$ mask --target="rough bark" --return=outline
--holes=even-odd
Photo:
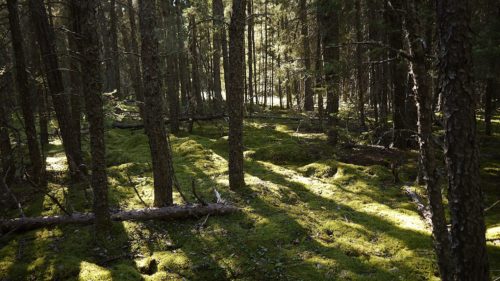
[[[239,209],[233,206],[220,204],[209,204],[205,205],[172,206],[159,208],[148,208],[139,210],[121,211],[111,214],[109,218],[113,221],[127,221],[131,220],[135,221],[152,220],[175,220],[196,218],[200,218],[204,216],[211,215],[217,216],[230,214],[238,211]],[[65,225],[71,224],[84,225],[92,224],[96,216],[92,213],[76,213],[71,216],[59,216],[41,217],[19,218],[0,221],[0,233],[15,232],[23,232],[40,228]]]
[[[182,22],[182,9],[179,0],[176,0],[176,18],[177,40],[177,48],[179,52],[179,58],[178,62],[179,76],[181,92],[181,102],[184,107],[188,106],[188,102],[190,94],[190,83],[188,67],[186,62],[188,61],[186,53],[185,40],[185,34]]]
[[[99,45],[99,41],[97,31],[97,18],[98,0],[93,0],[81,1],[73,0],[72,6],[79,6],[79,10],[75,10],[73,17],[78,23],[80,19],[81,35],[78,43],[82,56],[81,60],[82,72],[82,80],[84,87],[84,91],[86,114],[89,124],[91,163],[91,184],[93,192],[93,210],[95,214],[95,223],[96,233],[98,237],[103,238],[109,233],[111,225],[108,203],[108,192],[106,168],[104,134],[104,118],[102,92],[102,86],[100,76]]]
[[[484,209],[483,195],[480,184],[478,140],[476,134],[476,118],[475,114],[476,98],[473,90],[470,18],[471,20],[469,0],[438,0],[436,4],[439,45],[438,56],[438,83],[439,91],[443,99],[443,110],[445,137],[444,149],[448,178],[448,193],[451,218],[451,247],[452,259],[455,272],[455,280],[490,280],[485,236]]]
[[[421,171],[427,191],[429,202],[434,242],[434,247],[436,252],[441,279],[445,281],[452,280],[452,270],[450,260],[450,243],[442,197],[441,189],[438,183],[438,176],[436,170],[436,162],[433,145],[432,124],[433,126],[433,100],[431,88],[428,82],[430,81],[429,76],[430,67],[426,60],[426,51],[422,42],[425,37],[422,32],[417,7],[422,7],[422,0],[405,0],[406,12],[406,37],[407,47],[413,59],[410,62],[410,71],[413,82],[413,90],[416,101],[418,116],[418,139],[420,150],[420,157]]]
[[[232,14],[229,32],[230,39],[229,58],[229,80],[227,98],[228,102],[229,124],[229,180],[230,188],[234,190],[242,188],[245,184],[243,166],[243,117],[244,77],[243,73],[244,61],[244,44],[245,14],[246,0],[233,0],[232,5]]]
[[[31,164],[31,172],[33,178],[37,184],[44,183],[43,177],[44,173],[44,167],[40,149],[37,138],[33,102],[31,95],[28,77],[26,69],[25,53],[23,47],[23,41],[22,34],[19,22],[18,8],[18,4],[17,0],[8,0],[7,4],[9,15],[9,20],[14,56],[16,71],[15,70],[16,76],[17,88],[24,121],[24,128],[28,146],[29,156]]]
[[[159,43],[156,34],[154,31],[156,24],[155,0],[139,0],[139,10],[141,41],[141,55],[143,74],[145,104],[144,119],[146,133],[148,137],[152,160],[154,183],[154,206],[159,207],[173,204],[172,195],[173,174],[172,157],[165,127],[163,106],[164,104],[161,84],[158,47]]]
[[[29,0],[29,8],[31,15],[41,53],[45,73],[49,89],[52,99],[56,116],[60,129],[64,148],[71,175],[77,179],[79,175],[79,167],[82,163],[82,153],[78,148],[78,144],[74,132],[75,130],[71,123],[72,118],[68,98],[64,90],[62,77],[59,66],[56,49],[56,45],[54,32],[49,24],[46,10],[43,1],[37,0]]]

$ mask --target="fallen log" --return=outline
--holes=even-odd
[[[157,219],[166,220],[171,220],[203,217],[207,215],[224,215],[236,212],[238,208],[234,206],[221,204],[209,204],[205,205],[195,205],[173,206],[158,208],[148,208],[136,210],[124,211],[119,211],[111,214],[112,221],[130,221],[153,220]],[[29,217],[0,220],[0,233],[5,233],[20,232],[59,225],[79,224],[84,225],[92,224],[94,220],[94,213],[75,213],[70,216],[57,216],[35,217]]]
[[[260,115],[250,115],[243,118],[248,119],[270,119],[279,120],[298,121],[309,120],[314,121],[318,121],[321,119],[317,118],[294,117],[286,116]],[[210,121],[228,118],[228,115],[216,115],[212,116],[206,116],[184,117],[180,117],[179,120],[181,122],[187,122]],[[132,123],[117,122],[116,121],[112,123],[112,128],[123,129],[141,129],[145,126],[141,123],[130,124]],[[169,124],[170,120],[169,119],[165,119],[165,123]],[[324,118],[325,122],[328,119]]]

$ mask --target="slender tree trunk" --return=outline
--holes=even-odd
[[[176,50],[176,28],[174,24],[175,22],[175,12],[172,3],[161,3],[167,6],[167,18],[165,19],[167,23],[166,29],[167,29],[167,48],[166,52],[170,55],[167,55],[167,67],[166,71],[167,81],[167,92],[169,108],[170,128],[172,133],[178,133],[180,125],[179,118],[180,113],[179,102],[179,85],[177,69],[178,62],[177,55],[174,51]]]
[[[299,5],[299,16],[301,24],[301,32],[303,53],[303,57],[305,70],[304,91],[304,109],[307,111],[314,111],[314,93],[312,88],[311,63],[311,53],[309,43],[308,21],[307,12],[308,14],[307,4],[307,0],[300,0]]]
[[[254,28],[253,7],[253,3],[251,0],[247,0],[247,14],[248,18],[247,42],[248,47],[247,54],[248,57],[247,61],[248,67],[248,93],[250,105],[249,106],[249,112],[252,113],[254,112],[254,93],[253,78],[254,80],[253,73],[254,69],[253,68],[253,36]]]
[[[123,94],[121,91],[121,85],[120,62],[120,51],[118,47],[118,22],[116,9],[118,8],[121,9],[121,7],[117,7],[116,0],[110,0],[109,8],[110,22],[109,36],[110,40],[111,48],[111,61],[112,59],[111,67],[113,68],[112,75],[113,73],[111,84],[111,89],[115,89],[118,97],[123,98]]]
[[[486,84],[485,98],[484,96],[485,104],[484,114],[485,124],[485,133],[488,137],[492,135],[492,127],[491,120],[493,113],[495,110],[495,106],[494,102],[495,92],[499,90],[500,84],[496,80],[495,74],[499,72],[494,69],[499,68],[493,61],[489,68],[489,76],[487,79]]]
[[[191,32],[190,50],[191,54],[191,68],[193,88],[194,99],[196,106],[195,106],[197,114],[203,114],[203,106],[201,85],[200,78],[199,69],[199,65],[198,44],[197,26],[196,21],[194,15],[191,15],[189,20]]]
[[[232,14],[229,32],[230,37],[229,60],[230,70],[229,74],[230,82],[228,86],[228,98],[229,128],[229,180],[230,188],[234,190],[239,189],[245,186],[243,166],[243,110],[244,82],[245,78],[243,74],[244,60],[244,44],[245,14],[246,0],[233,0],[232,5]]]
[[[128,15],[130,26],[130,50],[133,54],[129,55],[129,61],[131,72],[132,77],[133,75],[132,84],[136,98],[139,102],[139,108],[142,119],[144,119],[144,96],[142,82],[142,78],[140,66],[139,51],[137,35],[136,18],[133,4],[133,0],[127,0],[128,11]]]
[[[97,30],[98,22],[97,15],[98,5],[98,1],[94,0],[80,1],[76,0],[72,0],[73,12],[73,17],[77,27],[80,23],[81,36],[78,44],[81,53],[82,79],[84,87],[84,91],[86,114],[89,124],[91,160],[91,184],[94,196],[93,199],[93,209],[95,216],[94,220],[96,231],[96,237],[99,239],[107,239],[111,229],[111,223],[108,202],[108,192],[106,168],[104,134],[104,118],[102,92],[102,86],[100,76],[99,41]]]
[[[407,72],[406,62],[398,58],[396,61],[392,62],[391,70],[393,94],[392,100],[393,114],[393,136],[392,145],[397,148],[403,149],[407,149],[407,141],[408,135],[406,126],[405,99],[406,95],[405,88],[405,81],[407,77],[408,70]],[[390,27],[389,39],[389,43],[392,48],[402,50],[403,48],[402,22],[401,9],[401,0],[391,0],[392,6],[390,7],[386,7],[388,23]],[[395,51],[391,51],[391,56],[398,57]]]
[[[75,136],[77,144],[79,150],[81,150],[81,114],[82,116],[81,107],[81,100],[83,95],[82,91],[83,87],[81,79],[81,72],[79,62],[78,44],[76,36],[80,33],[79,19],[74,17],[78,15],[78,11],[79,7],[75,6],[74,0],[70,4],[70,14],[74,16],[70,18],[68,24],[71,30],[67,35],[69,50],[69,66],[71,70],[69,74],[70,78],[70,100],[72,116],[72,125],[75,130]]]
[[[173,169],[171,153],[164,122],[163,99],[163,95],[161,91],[161,79],[159,63],[158,42],[156,32],[153,32],[156,26],[155,0],[139,0],[139,7],[140,28],[141,36],[141,54],[143,74],[144,90],[145,102],[144,121],[146,133],[148,137],[153,165],[154,189],[154,206],[159,207],[173,204],[172,194],[173,176]]]
[[[365,118],[364,99],[365,86],[364,79],[363,66],[362,62],[364,50],[362,44],[358,44],[356,48],[356,59],[357,87],[358,93],[357,98],[357,104],[359,116],[359,124],[364,131],[366,128]],[[362,11],[361,10],[361,0],[356,0],[355,3],[356,16],[355,17],[356,35],[356,39],[359,43],[363,41],[363,32],[361,24]]]
[[[67,95],[65,94],[62,77],[59,66],[56,49],[54,31],[50,28],[47,15],[43,1],[35,0],[29,0],[29,7],[31,14],[31,18],[35,27],[35,31],[39,45],[43,61],[44,69],[55,110],[61,133],[64,148],[71,175],[76,179],[79,177],[79,168],[82,163],[82,154],[78,147],[78,143],[74,133],[75,129],[70,121],[72,118]]]
[[[438,68],[439,90],[443,98],[443,109],[445,136],[445,145],[444,149],[448,176],[448,192],[451,217],[451,245],[453,265],[456,272],[455,280],[490,280],[485,235],[484,211],[483,195],[480,184],[478,140],[476,134],[476,97],[473,91],[471,42],[470,15],[470,2],[466,0],[437,0],[437,20],[439,44],[438,56],[439,60]]]
[[[12,146],[8,127],[11,123],[10,117],[12,105],[11,107],[10,97],[12,90],[12,86],[13,81],[11,72],[7,72],[0,76],[0,150],[1,168],[2,168],[0,176],[6,179],[6,183],[10,183],[13,179],[16,170]],[[5,49],[0,52],[0,62],[2,66],[7,65],[8,57]]]
[[[214,0],[212,7],[214,32],[213,37],[213,72],[214,88],[216,103],[217,111],[222,113],[224,109],[223,107],[224,101],[222,95],[221,72],[221,65],[222,41],[221,37],[223,32],[225,32],[224,23],[224,9],[223,5],[222,0]]]
[[[176,17],[177,39],[177,48],[179,52],[179,56],[178,65],[180,79],[181,93],[181,102],[183,106],[188,106],[188,101],[190,94],[189,71],[186,63],[188,60],[186,54],[186,50],[184,41],[185,37],[182,22],[182,10],[181,5],[178,0],[176,0]]]
[[[428,83],[430,81],[429,77],[429,67],[426,61],[426,52],[421,41],[424,37],[419,22],[417,3],[419,8],[423,8],[422,0],[405,0],[406,4],[406,36],[407,46],[413,59],[410,63],[411,76],[413,80],[413,89],[418,111],[418,135],[420,150],[420,171],[422,172],[428,195],[431,214],[433,236],[434,238],[434,246],[437,256],[441,279],[445,281],[452,280],[452,270],[450,260],[450,243],[442,197],[441,189],[438,183],[438,176],[436,172],[436,164],[433,143],[432,127],[433,123],[433,110],[432,108],[433,100],[431,88]]]
[[[38,142],[35,121],[34,109],[32,105],[33,102],[30,90],[28,76],[26,70],[26,65],[22,34],[19,22],[18,8],[18,4],[17,0],[8,0],[7,4],[9,15],[9,20],[16,70],[16,75],[17,89],[19,94],[21,107],[24,121],[24,127],[28,146],[29,156],[31,163],[31,172],[34,180],[39,184],[45,184],[44,175],[44,166]]]

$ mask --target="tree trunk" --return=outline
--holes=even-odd
[[[37,184],[45,184],[44,176],[45,170],[38,141],[35,122],[34,109],[32,105],[33,102],[26,70],[26,65],[22,34],[19,22],[18,8],[18,4],[17,0],[8,0],[7,3],[9,17],[9,21],[13,47],[16,71],[16,75],[17,89],[19,94],[21,107],[24,121],[24,127],[28,146],[29,156],[31,163],[31,172],[33,178]]]
[[[406,96],[405,83],[408,71],[407,72],[406,62],[401,59],[395,51],[391,51],[391,56],[397,58],[397,60],[392,62],[391,68],[392,86],[393,90],[392,95],[393,119],[393,136],[392,145],[397,148],[406,150],[408,134],[406,125],[405,102]],[[396,50],[403,50],[402,20],[401,11],[401,0],[393,0],[390,8],[387,4],[386,6],[388,23],[390,27],[389,38],[389,45]]]
[[[438,56],[439,60],[438,69],[439,91],[443,99],[443,109],[445,136],[445,144],[444,148],[448,178],[448,192],[451,217],[451,242],[452,258],[456,276],[456,280],[490,280],[485,236],[484,209],[483,195],[480,184],[478,140],[476,134],[476,118],[475,114],[476,100],[473,89],[472,66],[470,16],[469,0],[437,0],[437,20],[439,44]]]
[[[99,43],[97,28],[98,22],[97,17],[98,1],[94,0],[81,1],[73,0],[71,4],[74,7],[79,7],[79,10],[73,8],[73,17],[77,26],[80,21],[80,35],[79,46],[81,54],[82,80],[84,87],[84,91],[86,114],[89,124],[90,140],[91,162],[91,184],[93,192],[93,210],[95,214],[95,223],[96,233],[98,238],[105,239],[110,231],[111,224],[108,203],[108,192],[106,168],[104,134],[104,118],[102,92],[102,86],[100,76]]]
[[[189,24],[191,31],[190,51],[191,53],[191,68],[192,78],[193,92],[196,111],[197,114],[203,114],[203,106],[201,84],[199,74],[199,61],[197,37],[197,26],[194,15],[190,15]]]
[[[213,37],[213,72],[214,88],[216,103],[215,101],[217,113],[223,113],[224,108],[223,107],[224,101],[222,95],[221,72],[221,64],[220,66],[221,59],[222,45],[221,41],[222,33],[225,32],[224,23],[224,9],[223,5],[222,0],[214,0],[212,7],[214,32]]]
[[[184,41],[185,37],[184,30],[182,22],[182,10],[181,5],[178,0],[176,0],[176,17],[177,39],[177,46],[179,53],[179,57],[178,64],[179,74],[180,78],[179,78],[181,86],[181,102],[183,106],[188,106],[188,102],[190,94],[190,83],[188,67],[186,62],[188,61],[186,54],[186,50]]]
[[[167,57],[166,79],[167,81],[167,100],[169,107],[170,129],[172,133],[178,133],[180,128],[179,117],[180,113],[179,100],[179,77],[177,71],[178,62],[176,48],[176,28],[174,24],[175,22],[175,12],[172,3],[166,2],[162,2],[161,5],[165,5],[166,14],[165,17],[167,36],[166,41],[167,51],[166,49]]]
[[[413,59],[410,63],[411,76],[413,80],[413,89],[416,100],[418,115],[418,139],[420,150],[420,156],[419,163],[428,194],[431,217],[435,251],[437,256],[441,279],[445,281],[452,280],[452,270],[450,260],[450,243],[442,197],[441,189],[438,183],[438,176],[436,172],[436,164],[433,146],[433,137],[432,133],[433,119],[433,100],[431,88],[428,83],[430,81],[429,76],[430,68],[426,60],[426,51],[421,40],[425,37],[421,29],[417,12],[423,8],[423,4],[421,0],[405,0],[406,4],[406,27],[407,33],[405,37],[407,46]]]
[[[78,53],[78,45],[76,36],[81,33],[79,24],[78,11],[79,8],[74,1],[71,1],[69,9],[70,9],[69,14],[73,16],[67,21],[71,31],[67,33],[67,36],[69,48],[69,66],[71,70],[69,74],[70,78],[70,90],[69,88],[72,117],[71,123],[75,130],[75,136],[77,144],[79,150],[81,150],[81,100],[83,95],[82,90],[83,87],[81,79],[82,73],[80,69]]]
[[[71,175],[76,180],[79,176],[79,166],[83,163],[81,150],[79,150],[77,140],[74,133],[75,129],[71,122],[72,118],[67,95],[65,94],[62,77],[59,66],[56,49],[54,31],[50,28],[47,15],[43,1],[37,0],[29,0],[29,7],[31,14],[31,18],[35,27],[35,31],[39,45],[44,66],[44,70],[47,80],[57,118],[61,132],[64,148]]]
[[[112,75],[112,80],[110,84],[111,89],[116,90],[118,97],[123,98],[123,94],[121,91],[121,85],[120,64],[119,55],[120,51],[118,47],[118,22],[116,8],[117,10],[116,4],[116,0],[110,0],[109,8],[110,22],[109,36],[110,40],[111,48],[111,67],[113,68]],[[122,7],[117,7],[120,9]]]
[[[163,107],[164,103],[161,87],[158,46],[159,45],[155,30],[156,24],[156,12],[154,0],[139,0],[139,7],[140,28],[141,36],[141,54],[143,74],[145,103],[144,120],[146,133],[148,137],[153,165],[154,189],[154,206],[159,207],[173,204],[172,194],[173,174],[172,157],[163,118],[164,114]]]
[[[244,60],[244,44],[245,14],[246,0],[233,0],[232,5],[232,14],[229,32],[230,39],[229,58],[229,64],[230,66],[228,91],[227,96],[228,102],[229,124],[229,183],[231,189],[236,190],[245,186],[243,166],[243,113],[244,81],[245,78],[243,74]]]
[[[129,61],[131,72],[132,78],[132,85],[136,98],[139,102],[139,109],[141,117],[144,119],[144,98],[142,78],[140,65],[139,52],[138,42],[137,35],[136,18],[135,16],[136,12],[134,11],[133,0],[128,0],[127,4],[128,8],[128,15],[130,27],[130,51],[132,53],[129,57]]]
[[[188,219],[192,218],[196,219],[209,215],[226,215],[232,213],[237,212],[238,208],[229,205],[215,204],[204,205],[173,206],[158,208],[149,208],[137,210],[121,211],[111,214],[110,219],[113,221],[126,221],[130,220],[134,221],[151,220],[173,220]],[[92,223],[95,219],[94,213],[78,213],[71,216],[32,217],[26,218],[19,218],[0,221],[0,233],[12,232],[22,232],[47,227],[66,225],[70,224],[87,225]]]
[[[325,62],[324,69],[327,94],[327,98],[326,113],[328,117],[328,142],[334,146],[337,142],[336,123],[337,115],[339,108],[340,86],[338,77],[337,68],[339,63],[340,55],[339,48],[334,47],[334,45],[338,44],[340,39],[339,28],[339,9],[337,6],[326,0],[319,0],[318,4],[320,12],[320,23],[321,37],[323,49],[323,55]]]
[[[6,183],[10,183],[13,179],[16,170],[12,146],[8,127],[11,123],[10,117],[12,108],[9,95],[11,94],[12,90],[11,86],[13,82],[11,73],[10,71],[0,75],[0,150],[1,168],[2,168],[0,176],[6,179]],[[2,66],[7,64],[8,57],[5,49],[0,51],[0,62]]]
[[[307,0],[300,0],[299,5],[299,16],[301,24],[301,34],[303,53],[304,66],[305,70],[304,91],[304,110],[309,111],[314,111],[314,93],[312,88],[311,63],[311,53],[309,43],[308,21],[307,12],[308,14],[307,4]]]
[[[248,19],[247,42],[248,50],[247,54],[248,58],[248,83],[247,83],[249,102],[250,103],[249,108],[249,112],[252,113],[254,112],[254,93],[253,78],[254,80],[253,73],[254,69],[253,68],[253,40],[254,24],[253,9],[253,5],[252,0],[247,0],[247,13]]]
[[[357,81],[356,81],[358,93],[357,98],[357,105],[359,116],[359,124],[362,130],[366,129],[365,119],[364,98],[365,87],[362,61],[364,52],[362,44],[358,44],[356,47],[356,69]],[[359,43],[363,41],[363,33],[361,22],[362,18],[361,4],[361,0],[355,0],[355,7],[356,13],[355,17],[356,39]]]

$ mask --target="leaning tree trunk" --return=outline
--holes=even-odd
[[[438,183],[438,176],[436,170],[436,164],[433,143],[432,127],[433,123],[433,100],[431,88],[428,83],[430,81],[429,76],[430,69],[426,59],[426,51],[419,38],[424,38],[419,21],[417,5],[423,8],[423,4],[421,0],[406,0],[406,27],[407,33],[405,37],[408,49],[413,59],[409,64],[414,86],[413,89],[416,100],[418,115],[418,139],[420,150],[420,158],[421,168],[428,195],[431,214],[432,228],[434,243],[434,247],[436,252],[441,278],[443,281],[452,280],[452,270],[450,260],[450,248],[449,237],[442,198],[441,188]]]
[[[451,217],[451,246],[453,265],[456,272],[455,280],[490,280],[485,234],[483,195],[480,184],[478,140],[476,134],[476,96],[473,89],[472,66],[470,16],[470,4],[468,0],[437,0],[437,20],[439,44],[438,59],[439,57],[438,70],[439,91],[443,99],[443,108],[445,139],[444,149],[448,178],[448,192]]]
[[[229,180],[230,188],[236,190],[245,186],[243,166],[243,118],[244,76],[243,72],[244,60],[244,42],[245,14],[246,0],[233,0],[232,5],[232,14],[229,32],[230,39],[229,58],[230,71],[229,72],[229,81],[227,97],[228,102],[229,124]]]
[[[79,15],[81,20],[80,24],[81,30],[80,39],[78,44],[81,52],[82,79],[84,87],[84,91],[86,114],[89,124],[91,159],[91,184],[93,192],[93,208],[95,215],[95,224],[97,237],[104,238],[109,233],[111,225],[108,203],[108,192],[106,168],[104,134],[104,118],[102,92],[102,86],[100,76],[99,43],[97,31],[97,0],[91,0],[83,1],[73,0],[72,5],[81,9],[74,9],[73,19],[78,23]]]
[[[52,99],[57,119],[60,129],[64,148],[71,175],[75,178],[79,178],[79,166],[83,163],[81,150],[78,148],[78,144],[71,121],[72,117],[70,109],[67,95],[65,94],[62,76],[59,66],[56,48],[55,36],[53,31],[49,24],[46,10],[43,1],[37,0],[29,0],[29,8],[40,48],[44,69]]]
[[[31,95],[26,67],[25,54],[23,48],[23,41],[22,34],[19,22],[18,8],[18,4],[17,0],[8,0],[7,5],[9,13],[10,32],[12,40],[16,70],[16,76],[17,88],[19,93],[20,101],[24,122],[24,127],[28,146],[29,156],[31,162],[33,179],[39,184],[45,184],[44,175],[44,166],[39,145],[38,142],[35,121],[34,110],[32,105],[33,101]]]
[[[154,0],[139,0],[139,7],[140,28],[141,36],[141,55],[143,74],[145,105],[144,118],[146,134],[148,136],[153,166],[154,188],[154,206],[159,207],[173,204],[172,194],[173,174],[172,157],[163,118],[164,114],[163,106],[164,102],[163,95],[161,91],[161,84],[158,47],[158,39],[154,31],[156,26],[156,8]]]

